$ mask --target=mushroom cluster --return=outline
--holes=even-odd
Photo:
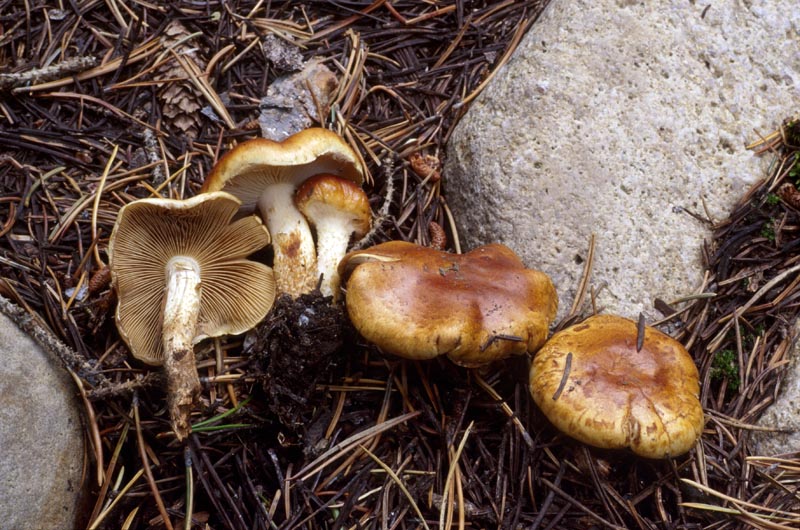
[[[461,256],[405,242],[393,241],[347,254],[339,264],[339,273],[346,286],[345,306],[352,323],[363,337],[387,353],[410,359],[423,360],[445,355],[461,366],[476,367],[513,355],[535,354],[530,373],[530,390],[536,404],[559,430],[585,443],[602,448],[629,448],[640,456],[655,458],[675,457],[690,450],[701,435],[704,419],[699,399],[699,373],[692,359],[680,343],[650,326],[639,327],[634,321],[611,315],[597,315],[548,338],[548,328],[555,318],[557,299],[552,282],[543,272],[526,269],[518,257],[505,246],[494,244],[478,248]]]
[[[337,297],[344,282],[346,311],[359,334],[385,352],[418,361],[444,355],[460,366],[477,367],[514,355],[535,354],[530,373],[530,391],[535,402],[556,428],[585,443],[602,448],[628,448],[642,456],[656,458],[676,456],[693,448],[704,427],[697,368],[682,345],[659,331],[620,317],[599,314],[547,338],[557,312],[557,295],[547,274],[527,268],[511,249],[499,244],[486,245],[460,255],[396,240],[346,254],[351,237],[368,233],[373,215],[362,187],[363,169],[355,152],[334,132],[319,128],[302,131],[280,142],[263,139],[246,141],[223,156],[209,174],[199,196],[186,200],[142,199],[122,207],[109,244],[111,277],[119,298],[116,316],[118,330],[137,360],[166,368],[168,405],[174,431],[180,440],[190,432],[189,416],[200,388],[192,346],[203,338],[247,332],[265,317],[279,292],[295,300],[319,286],[322,295]],[[245,258],[269,243],[273,239],[273,268]]]
[[[332,294],[336,288],[335,264],[344,254],[352,232],[362,233],[369,229],[371,214],[366,196],[362,190],[363,170],[357,156],[342,138],[332,131],[320,128],[310,128],[295,134],[280,142],[260,138],[243,142],[223,156],[208,175],[202,188],[204,192],[223,190],[239,198],[245,213],[259,212],[273,237],[274,267],[278,293],[285,293],[294,298],[313,290],[322,275],[324,294]],[[319,265],[309,221],[316,226],[319,252],[324,256]],[[312,176],[314,181],[305,184]]]
[[[360,186],[364,175],[359,159],[342,138],[328,130],[318,128],[302,131],[281,142],[259,139],[244,142],[223,156],[208,175],[200,195],[187,200],[145,199],[132,202],[121,209],[109,243],[111,277],[119,299],[116,315],[117,328],[136,359],[152,365],[164,365],[167,381],[168,406],[174,432],[182,440],[190,431],[189,417],[200,388],[192,346],[204,338],[246,332],[262,320],[271,308],[277,292],[295,296],[312,291],[321,277],[323,294],[332,295],[339,289],[336,265],[345,253],[351,234],[362,235],[371,227],[371,212],[367,198]],[[271,231],[273,236],[274,268],[245,258],[269,244]],[[318,252],[306,218],[316,227]],[[261,217],[250,215],[257,210]]]

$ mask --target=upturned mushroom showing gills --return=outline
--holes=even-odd
[[[185,200],[143,199],[129,203],[121,209],[110,239],[109,250],[112,281],[119,299],[116,314],[116,325],[134,357],[148,364],[164,366],[167,380],[168,405],[174,433],[181,441],[190,431],[189,416],[200,387],[192,345],[205,338],[245,332],[262,320],[272,306],[275,294],[273,273],[270,267],[244,258],[269,244],[269,233],[257,217],[249,216],[230,222],[240,206],[240,201],[225,192],[214,192]]]
[[[692,449],[701,434],[704,422],[702,407],[699,401],[699,382],[698,371],[689,354],[679,342],[651,327],[644,326],[642,337],[636,322],[614,315],[597,315],[555,334],[536,354],[530,371],[530,389],[534,400],[546,416],[559,430],[589,445],[604,448],[629,448],[638,455],[650,458],[664,458],[678,456]]]
[[[372,215],[367,195],[360,186],[349,180],[330,175],[318,175],[309,179],[299,187],[295,196],[295,203],[306,218],[316,229],[317,243],[317,277],[322,276],[320,287],[321,293],[326,296],[338,294],[339,286],[338,264],[345,255],[351,236],[363,237],[370,229]]]
[[[331,174],[361,184],[363,179],[363,169],[356,155],[343,139],[333,132],[322,128],[313,128],[299,132],[280,142],[260,138],[243,142],[223,156],[214,167],[204,182],[203,191],[224,190],[241,199],[243,212],[251,212],[258,209],[273,238],[274,260],[273,265],[278,291],[295,297],[313,290],[317,282],[316,257],[313,238],[307,221],[294,205],[294,195],[298,186],[308,178],[318,174]]]
[[[535,351],[544,343],[557,309],[557,295],[550,278],[542,272],[525,268],[520,259],[507,247],[497,244],[479,247],[461,256],[401,241],[393,241],[347,254],[340,264],[339,272],[346,285],[346,307],[351,321],[362,336],[386,352],[410,359],[429,359],[446,354],[453,362],[466,367],[480,366],[506,357]]]

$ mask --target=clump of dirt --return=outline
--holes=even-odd
[[[256,341],[249,351],[259,369],[264,390],[269,399],[269,408],[285,426],[295,431],[305,424],[313,411],[316,384],[341,363],[343,345],[347,322],[342,308],[332,304],[331,297],[323,297],[318,290],[294,299],[285,294],[278,298],[270,315],[257,329]]]

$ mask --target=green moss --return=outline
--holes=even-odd
[[[738,390],[740,383],[739,368],[736,353],[730,349],[725,349],[717,352],[713,360],[710,374],[711,380],[727,380],[729,390],[734,391]]]
[[[796,186],[800,185],[800,151],[794,153],[792,165],[788,173],[789,177],[793,178]]]
[[[763,225],[760,232],[760,236],[765,238],[774,243],[775,239],[774,221],[770,220]]]

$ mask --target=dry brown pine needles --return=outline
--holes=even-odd
[[[698,451],[673,461],[651,462],[570,443],[548,426],[528,397],[525,360],[508,361],[481,377],[442,361],[415,363],[386,358],[351,334],[345,342],[343,361],[319,382],[299,426],[283,426],[268,409],[250,353],[252,337],[204,342],[197,354],[205,388],[188,446],[179,447],[169,434],[158,375],[131,360],[113,325],[114,294],[108,286],[105,249],[119,207],[140,197],[192,197],[215,159],[234,143],[254,136],[260,98],[287,65],[264,54],[262,43],[275,36],[305,58],[321,57],[340,81],[324,125],[341,133],[363,158],[370,172],[372,209],[382,216],[369,241],[400,239],[461,249],[440,179],[410,167],[421,156],[435,168],[454,124],[508,56],[544,6],[538,1],[436,2],[405,1],[268,3],[255,1],[142,3],[120,1],[69,3],[56,7],[0,0],[0,69],[0,87],[0,292],[50,328],[73,349],[91,420],[95,456],[87,486],[97,501],[85,524],[93,528],[412,528],[424,527],[471,528],[739,528],[762,521],[797,527],[796,465],[790,460],[752,457],[747,439],[749,425],[774,397],[800,297],[794,277],[787,274],[764,291],[759,290],[796,265],[797,210],[772,196],[796,165],[794,142],[784,133],[767,138],[763,146],[777,161],[768,180],[754,188],[730,219],[718,226],[707,252],[709,270],[703,291],[687,301],[659,304],[691,349],[703,376],[703,402],[710,416]]]

